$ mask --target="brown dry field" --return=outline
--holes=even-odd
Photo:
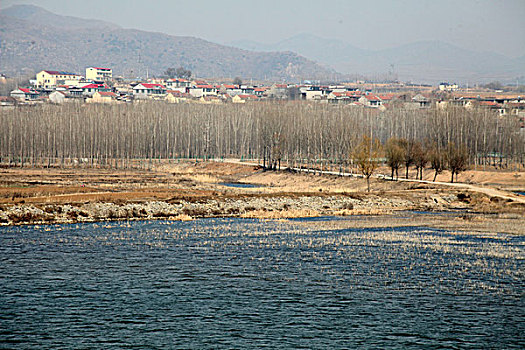
[[[414,202],[430,195],[469,194],[464,207],[470,211],[469,216],[459,216],[453,220],[458,228],[476,227],[481,230],[493,229],[493,223],[501,219],[507,231],[520,233],[525,225],[525,197],[516,195],[511,191],[525,191],[525,172],[494,170],[470,170],[460,174],[459,179],[461,183],[469,184],[474,188],[451,187],[445,184],[435,184],[411,182],[401,182],[371,179],[372,194],[366,193],[366,181],[360,178],[300,173],[263,171],[259,166],[221,162],[182,161],[155,163],[151,170],[124,170],[81,168],[0,168],[0,203],[4,208],[15,205],[82,204],[93,202],[136,203],[151,201],[203,201],[209,199],[280,196],[278,197],[345,195],[408,199]],[[252,188],[236,188],[224,186],[224,182],[240,182],[260,186]],[[445,172],[438,176],[438,181],[448,181],[450,175]],[[425,171],[425,180],[432,180],[433,172]],[[389,169],[379,169],[378,173],[389,174]],[[485,193],[477,192],[476,188],[494,191]],[[445,226],[450,224],[448,219],[436,226]],[[410,172],[410,178],[414,177],[416,173]],[[396,224],[391,220],[390,225]]]
[[[328,194],[358,193],[366,196],[366,182],[361,178],[299,173],[264,171],[258,166],[219,162],[205,162],[182,161],[175,163],[166,162],[154,165],[151,170],[125,170],[82,168],[0,168],[0,204],[35,203],[63,203],[95,201],[124,201],[141,202],[151,200],[164,200],[172,198],[202,199],[211,197],[234,196]],[[519,198],[511,191],[525,191],[525,172],[470,170],[459,174],[459,183],[474,185],[481,188],[503,190],[507,195]],[[408,196],[422,192],[431,192],[456,191],[447,185],[439,183],[448,181],[450,175],[445,172],[437,177],[438,184],[411,182],[401,182],[376,179],[371,179],[371,189],[373,194],[387,196]],[[260,186],[253,188],[235,188],[221,185],[225,183],[238,182]],[[432,180],[434,174],[426,170],[424,180]],[[376,173],[389,174],[389,169],[381,168]],[[414,178],[415,172],[411,171],[409,175],[410,180]],[[400,172],[400,179],[404,178],[404,172]]]

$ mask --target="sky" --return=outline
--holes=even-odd
[[[216,0],[40,0],[0,0],[0,9],[19,4],[34,4],[57,14],[104,20],[129,28],[161,32],[169,34],[193,36],[219,43],[226,43],[238,40],[252,40],[264,43],[273,43],[301,33],[310,33],[321,37],[339,39],[361,48],[377,50],[424,40],[439,40],[472,50],[496,52],[511,57],[525,56],[525,0],[353,0],[264,0],[260,1]]]

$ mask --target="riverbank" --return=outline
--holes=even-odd
[[[485,216],[492,215],[492,220],[505,220],[505,231],[514,231],[508,220],[515,220],[516,230],[524,225],[525,204],[522,198],[504,189],[525,187],[525,176],[521,173],[505,173],[501,172],[489,174],[469,173],[463,175],[470,180],[469,186],[474,186],[472,179],[491,179],[491,185],[478,183],[484,189],[493,189],[495,194],[487,190],[480,192],[475,188],[449,187],[442,184],[400,182],[375,179],[372,185],[373,192],[367,194],[365,181],[357,178],[326,175],[265,171],[258,166],[217,162],[186,162],[156,164],[151,170],[72,169],[6,168],[0,170],[0,225],[74,223],[113,220],[149,220],[153,219],[186,220],[207,217],[236,217],[281,219],[303,217],[328,216],[381,216],[395,219],[402,211],[455,212],[463,226],[467,222],[463,218],[480,223]]]

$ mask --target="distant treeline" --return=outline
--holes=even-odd
[[[371,109],[300,102],[269,102],[238,105],[213,105],[146,103],[129,105],[66,104],[58,106],[50,105],[18,108],[0,111],[0,163],[14,166],[57,166],[69,164],[83,164],[89,166],[133,167],[140,163],[144,166],[157,159],[236,157],[246,159],[258,159],[267,166],[276,166],[281,162],[290,166],[318,167],[350,164],[352,155],[364,136],[379,140],[386,151],[388,140],[393,138],[423,146],[425,152],[445,150],[452,144],[465,149],[471,166],[522,167],[525,163],[525,141],[515,116],[500,116],[486,109],[474,110],[459,108],[416,110],[392,109],[382,112]],[[387,159],[384,151],[380,157]]]

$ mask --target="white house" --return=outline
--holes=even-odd
[[[382,100],[377,96],[370,94],[366,95],[364,95],[359,98],[359,102],[365,106],[377,108],[381,106],[382,104]]]
[[[156,83],[142,83],[133,87],[133,95],[138,98],[155,97],[163,97],[166,93],[167,89],[164,85]]]
[[[19,100],[34,100],[38,98],[40,94],[36,91],[32,90],[28,88],[20,88],[15,90],[11,91],[10,96]]]
[[[110,68],[96,67],[90,67],[86,68],[86,79],[94,81],[102,81],[111,80],[112,78],[112,69]]]
[[[175,78],[177,79],[170,79],[166,80],[165,85],[168,90],[174,91],[178,91],[182,93],[185,93],[187,89],[191,86],[191,82],[185,79],[179,78]]]
[[[189,88],[189,92],[192,97],[199,98],[203,96],[216,96],[217,94],[217,88],[210,84],[202,85],[199,84]]]
[[[56,104],[61,104],[65,102],[66,98],[66,93],[62,91],[55,91],[50,94],[49,95],[49,101]]]

